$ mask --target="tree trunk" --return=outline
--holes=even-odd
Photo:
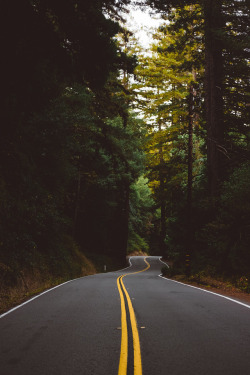
[[[166,247],[165,243],[166,233],[166,206],[164,192],[165,185],[164,180],[164,165],[163,150],[162,143],[160,143],[159,148],[160,163],[159,167],[159,171],[160,191],[160,199],[161,209],[160,230],[160,245],[159,243],[160,251],[162,256],[166,255]],[[160,133],[162,130],[161,124],[161,120],[158,120],[158,127]]]
[[[114,215],[112,226],[112,230],[110,234],[113,238],[112,243],[112,252],[121,265],[125,264],[126,260],[127,250],[128,237],[129,215],[129,205],[130,191],[130,187],[128,182],[124,182],[123,184],[119,186],[119,192],[117,198],[117,206],[115,210]]]
[[[124,201],[124,210],[122,214],[123,218],[123,232],[122,251],[122,261],[124,258],[124,262],[126,260],[127,250],[128,241],[128,237],[129,227],[128,229],[129,223],[129,208],[130,190],[130,186],[128,182],[125,187],[124,196],[125,194]]]
[[[193,122],[194,110],[193,106],[194,102],[194,93],[193,86],[191,83],[190,89],[188,111],[188,175],[187,198],[187,223],[186,227],[187,231],[186,240],[186,276],[190,276],[190,265],[192,249],[193,234],[192,215],[192,193],[193,171]],[[194,79],[195,81],[195,73],[193,73]]]
[[[81,181],[81,174],[80,167],[78,173],[77,186],[75,202],[74,216],[73,225],[73,238],[75,238],[77,225],[78,216],[79,206],[80,199]]]
[[[205,99],[206,113],[207,135],[207,155],[209,192],[211,197],[215,197],[218,195],[219,183],[221,180],[223,173],[223,161],[224,157],[223,152],[224,127],[223,122],[223,109],[222,86],[222,74],[223,70],[222,49],[222,43],[217,31],[222,29],[223,24],[222,13],[222,0],[203,0],[204,8],[205,32]]]
[[[189,222],[191,218],[192,198],[192,190],[193,170],[193,113],[193,86],[190,87],[189,103],[189,107],[188,126],[188,189],[187,193],[188,217]]]
[[[121,234],[122,232],[121,241],[121,260],[125,265],[127,253],[128,238],[129,230],[129,216],[130,212],[129,208],[130,192],[130,182],[125,180],[124,185],[124,196],[122,206],[121,219],[122,217],[122,227]],[[129,116],[128,110],[127,108],[124,112],[123,117],[123,125],[124,129],[126,128],[128,124],[128,120]],[[129,169],[127,164],[126,167],[126,173],[129,174]],[[127,83],[128,85],[128,80]]]

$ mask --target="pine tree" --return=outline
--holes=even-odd
[[[184,183],[188,190],[188,201],[191,206],[192,177],[193,141],[192,137],[194,119],[197,123],[194,111],[194,95],[197,89],[196,75],[193,67],[200,68],[200,60],[192,60],[194,54],[199,43],[193,36],[192,27],[188,30],[176,25],[180,18],[180,11],[173,13],[174,22],[168,26],[162,27],[154,37],[156,41],[152,49],[152,56],[141,59],[141,64],[135,73],[140,79],[140,84],[135,87],[139,92],[139,102],[145,113],[151,127],[149,134],[148,152],[150,184],[156,196],[157,201],[161,208],[161,219],[160,240],[162,252],[164,251],[166,234],[166,218],[170,216],[169,209],[169,197],[172,189],[176,189],[176,183],[178,179],[181,186],[184,176],[188,179]],[[184,155],[178,159],[178,152],[176,148],[181,147],[186,143]],[[190,18],[190,13],[195,11],[185,8],[185,16]],[[196,8],[195,13],[200,15],[200,10]],[[189,132],[189,142],[186,140]],[[185,47],[180,49],[182,43]]]

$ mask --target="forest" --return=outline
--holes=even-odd
[[[109,268],[124,266],[127,255],[138,252],[162,256],[173,264],[169,272],[192,274],[201,272],[231,279],[246,292],[250,292],[250,101],[250,11],[249,0],[144,0],[13,0],[2,4],[0,28],[2,56],[0,62],[2,94],[0,116],[0,282],[1,298],[6,298],[6,289],[20,285],[25,291],[34,280],[39,280],[38,289],[49,279],[52,285],[67,279],[82,276],[88,267],[102,271],[105,263]],[[132,32],[126,28],[122,14],[131,3],[143,9],[147,7],[161,15],[163,22],[153,35],[151,46],[147,53],[140,47]]]

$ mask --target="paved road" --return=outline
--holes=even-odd
[[[41,296],[0,319],[0,375],[126,375],[136,375],[142,373],[146,375],[222,375],[250,374],[250,308],[209,293],[158,277],[162,264],[157,257],[148,257],[145,263],[144,257],[132,257],[132,267],[122,271],[85,277],[65,284]],[[131,325],[135,324],[134,313],[137,321],[137,326],[131,329]],[[126,351],[126,336],[129,344]],[[121,307],[123,312],[123,319],[121,322]],[[136,344],[136,330],[139,338]],[[137,367],[134,371],[134,360]],[[123,344],[120,343],[123,335]]]

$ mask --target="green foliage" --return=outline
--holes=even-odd
[[[175,264],[168,266],[164,266],[161,270],[163,276],[170,277],[172,277],[178,275],[183,275],[185,272],[185,268],[183,266]]]
[[[138,102],[145,114],[145,118],[149,125],[146,147],[147,176],[156,203],[161,211],[161,218],[155,219],[155,235],[159,237],[164,221],[166,225],[165,243],[169,253],[178,255],[176,261],[180,266],[184,262],[187,240],[191,241],[192,267],[195,272],[208,267],[215,272],[248,277],[249,273],[249,185],[249,108],[248,104],[249,80],[249,51],[247,47],[249,36],[247,31],[250,13],[246,1],[225,1],[221,3],[221,16],[216,28],[211,28],[215,20],[209,26],[206,11],[209,1],[199,3],[172,1],[167,2],[151,1],[156,7],[166,12],[169,23],[161,27],[154,37],[155,42],[151,49],[151,56],[141,58],[137,73],[139,81],[135,88],[139,94]],[[213,82],[207,82],[209,63],[208,59],[210,46],[215,46],[220,48],[218,59],[217,82],[216,90],[220,90],[221,104],[215,103],[221,114],[208,106],[210,112],[205,114],[204,102],[208,100],[208,86]],[[192,87],[194,99],[192,108],[193,118],[193,149],[192,210],[188,217],[187,196],[187,163],[188,137],[187,133],[189,102],[189,87]],[[211,198],[211,179],[216,177],[222,187],[216,197]],[[211,136],[209,126],[205,123],[214,116],[218,122],[215,133]],[[211,161],[211,149],[213,149],[215,158]],[[221,172],[218,176],[219,165]],[[207,154],[210,155],[207,163]]]
[[[169,267],[166,266],[162,267],[161,271],[162,275],[167,277],[168,276],[172,276],[170,267]]]
[[[127,250],[128,254],[135,252],[144,252],[148,253],[149,251],[149,246],[145,239],[140,236],[140,235],[133,231],[132,233],[131,230],[128,239],[128,243]]]
[[[127,235],[120,235],[128,220],[123,214],[129,187],[141,173],[143,158],[141,149],[142,137],[141,123],[129,111],[131,96],[119,78],[121,69],[127,69],[131,74],[136,60],[122,51],[114,37],[118,31],[122,31],[118,23],[112,17],[127,1],[79,1],[75,3],[66,1],[15,1],[4,4],[1,13],[1,42],[4,58],[0,60],[1,70],[5,72],[2,82],[4,97],[1,102],[0,177],[0,262],[12,269],[34,265],[34,259],[49,262],[55,274],[65,272],[64,264],[70,263],[74,242],[64,241],[64,234],[76,238],[84,250],[110,253],[118,258],[125,255],[121,250]]]
[[[159,238],[160,249],[154,251],[164,253],[169,252],[184,251],[187,234],[187,218],[186,207],[188,180],[188,151],[190,146],[188,142],[188,130],[190,115],[189,101],[191,87],[194,98],[193,102],[195,106],[192,110],[194,134],[193,139],[193,175],[201,176],[204,157],[202,150],[203,142],[201,127],[203,119],[203,113],[201,109],[196,109],[199,104],[198,94],[199,84],[203,76],[203,69],[202,61],[204,49],[202,48],[201,33],[202,28],[199,22],[201,18],[201,7],[197,6],[174,9],[169,13],[170,23],[161,26],[155,34],[150,56],[140,58],[136,73],[139,83],[134,86],[139,95],[139,104],[149,125],[145,148],[146,154],[146,173],[156,204],[160,210],[161,218],[154,220],[155,236]],[[198,185],[198,178],[194,184]],[[196,56],[195,51],[200,51]]]
[[[249,235],[250,221],[250,202],[249,198],[250,170],[249,163],[245,163],[241,167],[234,171],[228,180],[224,184],[222,191],[220,208],[215,220],[206,225],[203,231],[203,241],[208,242],[208,252],[213,254],[217,269],[228,274],[245,275],[250,273],[249,266],[250,259],[249,252],[249,243],[250,239]]]
[[[247,218],[250,212],[249,188],[250,184],[250,163],[246,162],[238,168],[234,170],[228,181],[225,181],[221,197],[222,207],[226,210],[228,210],[228,214],[239,217],[239,216]]]
[[[89,163],[80,165],[81,185],[81,192],[79,200],[79,205],[77,227],[78,239],[84,246],[98,248],[105,252],[118,253],[117,247],[119,242],[119,237],[122,224],[121,217],[121,211],[124,204],[125,194],[126,189],[138,176],[141,171],[143,164],[143,156],[140,150],[140,125],[133,116],[129,117],[127,126],[124,129],[122,118],[118,117],[107,120],[101,124],[101,130],[97,127],[88,139],[96,147],[91,150],[86,155],[81,155],[82,160],[86,160],[90,159]]]
[[[236,285],[243,291],[249,293],[250,293],[250,284],[249,279],[245,276],[240,277],[236,282]]]
[[[130,201],[130,216],[129,223],[128,246],[128,253],[132,253],[134,251],[140,251],[149,252],[149,242],[153,224],[152,223],[155,213],[155,204],[153,199],[152,194],[148,186],[148,181],[144,176],[140,176],[138,180],[131,186]]]
[[[75,3],[67,0],[55,1],[14,0],[3,4],[1,12],[0,37],[3,56],[0,67],[4,74],[1,83],[3,95],[0,114],[1,129],[0,148],[0,231],[1,267],[6,270],[18,270],[18,266],[49,263],[55,272],[63,273],[72,259],[71,249],[75,248],[73,238],[77,240],[84,250],[124,259],[128,238],[128,251],[141,250],[148,251],[150,245],[158,253],[159,240],[170,253],[179,255],[180,268],[188,237],[192,239],[193,263],[194,267],[210,263],[213,269],[249,278],[249,186],[250,180],[249,161],[249,37],[248,33],[249,11],[246,1],[222,1],[222,25],[207,35],[204,7],[209,2],[195,3],[188,1],[147,1],[160,9],[168,11],[169,23],[162,26],[155,34],[150,56],[139,56],[135,72],[138,82],[131,84],[129,80],[137,62],[130,32],[118,24],[118,10],[127,4],[128,0],[80,0]],[[209,138],[204,119],[204,103],[207,93],[204,74],[205,64],[204,43],[210,38],[221,46],[221,84],[222,110],[220,142]],[[206,157],[207,147],[213,142],[223,164],[223,172],[220,177],[221,190],[214,203],[208,195]],[[193,95],[192,109],[193,119],[193,203],[191,220],[187,220],[187,172],[189,141],[190,91]],[[144,120],[139,120],[131,110],[132,106],[144,112]],[[146,177],[139,177],[146,171]]]

